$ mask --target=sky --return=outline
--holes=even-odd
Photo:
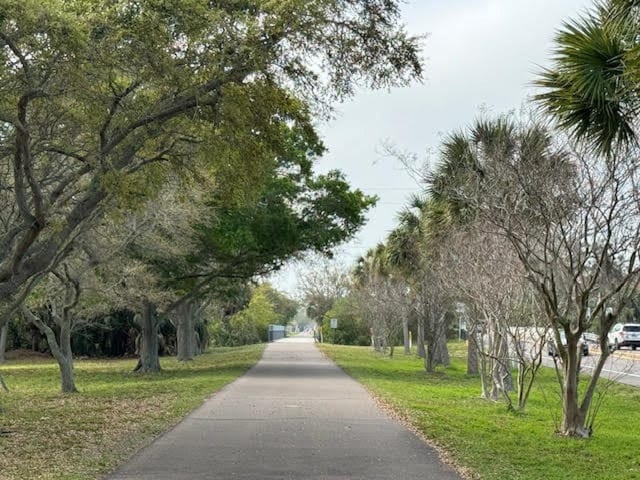
[[[425,77],[423,82],[388,91],[361,91],[348,101],[336,106],[335,118],[318,126],[328,151],[316,165],[317,172],[324,172],[336,168],[343,171],[352,186],[379,197],[378,205],[369,212],[367,223],[353,240],[338,249],[338,262],[349,265],[370,248],[383,241],[396,224],[397,213],[407,204],[411,195],[420,192],[420,183],[408,173],[400,162],[386,154],[384,146],[390,144],[400,151],[415,155],[419,163],[435,164],[440,142],[445,135],[468,125],[483,112],[499,114],[519,109],[530,95],[536,93],[531,83],[543,66],[549,65],[554,34],[564,21],[579,15],[592,4],[592,0],[409,0],[403,7],[403,19],[410,34],[427,35],[424,43]],[[280,289],[295,296],[298,280],[310,267],[302,261],[288,265],[269,280]]]

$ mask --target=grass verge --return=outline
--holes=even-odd
[[[53,361],[38,359],[10,361],[0,366],[0,370],[12,392],[0,395],[0,479],[65,479],[69,480],[92,479],[112,470],[139,448],[176,423],[213,393],[240,376],[260,358],[265,345],[233,348],[217,348],[191,362],[181,363],[174,358],[161,358],[163,370],[160,374],[138,375],[130,373],[135,366],[136,360],[88,360],[76,362],[76,384],[81,392],[77,394],[65,395],[59,393],[59,381],[57,365]]]
[[[380,357],[366,347],[321,346],[322,351],[428,439],[446,452],[448,457],[472,477],[485,480],[500,479],[526,480],[553,479],[640,479],[640,441],[637,433],[640,426],[640,389],[610,383],[596,421],[594,436],[587,440],[561,438],[554,433],[561,411],[557,381],[552,369],[542,368],[525,413],[508,413],[504,404],[479,399],[480,387],[479,378],[467,376],[464,343],[455,343],[451,345],[452,365],[428,376],[424,371],[421,358],[403,356],[401,352],[392,359]]]

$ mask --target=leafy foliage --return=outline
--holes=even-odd
[[[214,343],[227,346],[234,346],[252,344],[267,341],[268,337],[268,325],[280,323],[283,318],[269,299],[275,297],[273,292],[268,286],[264,285],[253,290],[251,298],[247,306],[227,319],[223,318],[214,323],[211,330]]]
[[[77,234],[117,204],[129,211],[155,197],[172,176],[201,176],[216,185],[216,196],[236,205],[251,204],[266,191],[263,178],[269,179],[288,136],[279,129],[291,123],[313,137],[312,116],[329,114],[332,101],[350,96],[359,84],[376,88],[403,85],[421,77],[420,39],[408,35],[401,24],[398,0],[333,0],[269,2],[258,0],[212,2],[189,0],[183,2],[71,0],[8,0],[0,5],[0,134],[2,141],[0,152],[0,203],[4,228],[0,233],[0,298],[8,313],[15,311],[41,275],[66,257]],[[359,223],[359,209],[344,206],[367,202],[349,189],[338,174],[314,179],[317,198],[306,219],[330,228],[327,236],[307,234],[307,244],[320,250],[337,241],[335,226],[344,220],[347,233]],[[336,194],[342,199],[334,203],[328,196]]]
[[[365,212],[375,203],[376,198],[351,189],[340,172],[332,171],[324,175],[314,175],[311,166],[314,155],[323,150],[317,139],[305,137],[301,131],[295,131],[282,125],[287,134],[283,152],[274,151],[279,157],[277,166],[263,180],[263,186],[257,192],[255,202],[231,204],[215,193],[209,203],[212,214],[198,225],[198,250],[189,256],[180,273],[173,272],[172,276],[193,285],[200,285],[206,289],[209,283],[220,278],[246,279],[278,269],[288,260],[309,251],[330,254],[334,247],[353,236],[365,221]]]
[[[581,139],[589,139],[601,152],[609,154],[617,145],[635,142],[637,138],[635,124],[640,106],[640,100],[637,80],[640,76],[640,45],[638,41],[638,30],[640,10],[636,2],[608,0],[596,4],[592,10],[579,18],[566,22],[556,37],[552,68],[542,71],[536,83],[547,91],[536,97],[543,107],[557,119],[560,126]]]
[[[370,330],[368,325],[362,317],[359,311],[356,300],[352,295],[336,300],[331,309],[325,314],[322,326],[324,339],[333,344],[366,346],[371,344]],[[334,318],[338,320],[338,328],[334,329],[330,328],[330,319]]]

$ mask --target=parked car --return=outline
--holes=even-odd
[[[622,347],[631,347],[634,351],[640,344],[640,324],[634,323],[619,323],[614,325],[608,335],[608,341],[611,351],[619,349]]]
[[[560,355],[556,347],[555,337],[552,332],[547,335],[547,345],[548,355],[554,357]],[[587,342],[583,339],[581,339],[578,344],[578,348],[582,351],[582,356],[589,356],[589,347]],[[565,332],[560,331],[560,338],[563,346],[566,347],[567,343]]]

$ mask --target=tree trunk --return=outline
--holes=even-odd
[[[58,355],[55,357],[58,363],[61,375],[61,388],[63,393],[74,393],[78,391],[75,385],[74,378],[73,356],[71,346],[71,327],[68,322],[64,322],[64,324],[60,326],[60,348],[58,349]]]
[[[195,342],[195,320],[194,318],[195,308],[189,301],[176,308],[177,320],[176,324],[177,340],[177,359],[180,361],[192,361],[195,354],[196,347]]]
[[[580,358],[576,342],[569,341],[567,345],[563,390],[563,416],[562,420],[561,433],[566,436],[585,438],[589,437],[590,433],[585,424],[586,416],[579,406],[579,401],[578,382],[580,363]]]
[[[424,345],[425,341],[424,319],[421,316],[417,321],[417,337],[416,341],[417,345],[417,356],[421,358],[426,358],[426,354]]]
[[[480,376],[481,384],[481,397],[485,399],[490,399],[491,395],[490,394],[491,387],[490,380],[491,376],[489,371],[490,367],[490,363],[486,354],[485,355],[486,347],[486,335],[481,331],[475,331],[474,334],[475,343],[477,350],[478,372]]]
[[[39,345],[40,345],[41,336],[41,332],[37,329],[32,329],[31,341],[32,345],[32,351],[37,352],[35,351],[40,351]]]
[[[450,358],[448,350],[446,334],[446,322],[441,322],[438,330],[435,345],[434,361],[437,365],[450,366]]]
[[[479,373],[478,364],[478,356],[479,350],[477,342],[477,338],[474,326],[472,324],[467,333],[467,375],[476,375]]]
[[[434,359],[435,353],[434,342],[429,340],[427,347],[425,355],[424,360],[425,369],[427,373],[433,373],[435,368],[435,364]]]
[[[507,338],[501,335],[501,343],[499,356],[500,360],[501,373],[502,377],[501,383],[504,387],[505,391],[510,392],[515,390],[514,382],[512,372],[512,361],[510,357],[509,346]]]
[[[410,346],[409,329],[408,320],[409,320],[407,315],[404,315],[403,317],[402,324],[403,332],[404,354],[409,356],[410,352]]]
[[[23,306],[22,311],[35,327],[37,327],[38,331],[45,335],[48,344],[52,354],[58,363],[61,377],[61,391],[64,393],[75,393],[78,391],[75,385],[73,367],[73,358],[71,346],[71,322],[68,316],[59,317],[56,321],[60,329],[60,334],[58,339],[53,329],[43,322],[38,315],[32,313],[28,308]]]
[[[375,351],[377,352],[381,352],[382,348],[381,349],[381,344],[380,337],[376,336],[377,335],[372,335],[371,337],[372,341],[372,345]]]
[[[570,390],[565,390],[564,399],[563,398],[564,407],[562,425],[562,435],[583,438],[588,438],[590,435],[589,429],[585,428],[585,416],[578,406],[576,398],[570,394]]]
[[[62,393],[75,393],[78,391],[75,385],[74,377],[73,360],[70,344],[70,330],[69,326],[61,327],[60,340],[59,344],[55,336],[54,331],[44,324],[41,324],[45,327],[43,332],[45,335],[51,351],[58,364],[61,377],[61,389]]]
[[[5,321],[4,324],[0,330],[0,363],[4,363],[5,359],[5,355],[6,347],[8,332],[8,321]],[[1,374],[0,376],[0,389],[5,392],[8,392],[9,390]]]
[[[5,322],[5,323],[0,330],[0,363],[4,363],[5,359],[5,355],[7,342],[8,332],[8,323]]]
[[[500,396],[505,396],[511,409],[512,405],[508,392],[514,391],[513,378],[511,372],[511,363],[509,357],[509,350],[507,341],[499,331],[496,325],[494,325],[492,335],[493,339],[490,354],[492,367],[491,368],[492,385],[491,396],[491,400],[498,400]]]
[[[426,344],[426,350],[424,359],[424,363],[426,372],[431,373],[435,371],[436,360],[437,354],[437,340],[436,335],[434,331],[430,329],[427,333]]]
[[[73,359],[71,355],[69,356],[64,356],[56,357],[56,360],[58,363],[61,376],[61,391],[64,393],[74,393],[78,392],[77,387],[76,389],[74,378],[74,374]]]
[[[145,373],[156,373],[161,371],[158,353],[159,342],[158,341],[158,323],[155,306],[151,303],[145,301],[142,314],[135,315],[141,328],[140,349],[140,353],[139,360],[134,372]]]
[[[202,355],[203,351],[205,347],[203,344],[203,340],[200,336],[197,329],[194,328],[192,336],[192,340],[194,347],[194,355],[197,356]],[[194,323],[195,323],[199,320],[197,319],[196,319]]]

